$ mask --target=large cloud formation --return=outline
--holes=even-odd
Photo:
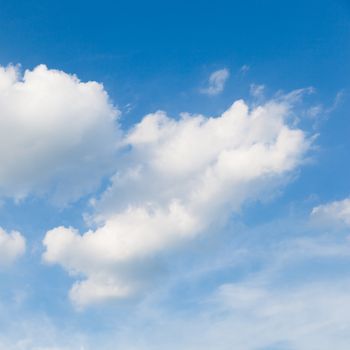
[[[41,195],[48,194],[52,196],[53,200],[62,203],[76,199],[95,188],[103,176],[110,173],[116,146],[117,132],[114,124],[119,111],[110,104],[108,97],[101,84],[94,82],[83,83],[75,76],[56,70],[50,70],[43,64],[32,70],[26,70],[22,76],[18,68],[13,66],[0,67],[0,138],[2,146],[0,150],[0,196],[21,199],[32,193]]]
[[[26,246],[25,240],[23,236],[19,232],[15,231],[8,233],[0,227],[0,266],[7,265],[14,262],[17,258],[24,254]]]
[[[110,187],[95,204],[96,210],[93,218],[99,227],[82,234],[70,227],[58,227],[47,232],[44,241],[46,250],[43,257],[46,262],[60,265],[73,274],[86,277],[75,283],[69,295],[78,307],[112,298],[126,297],[138,291],[142,286],[140,279],[135,277],[135,266],[142,267],[147,258],[178,245],[209,230],[215,231],[231,212],[238,211],[245,202],[270,195],[290,171],[300,164],[309,146],[309,141],[301,130],[290,127],[287,122],[292,106],[287,97],[250,109],[243,100],[236,101],[222,116],[214,118],[184,114],[177,121],[162,112],[147,115],[124,136],[123,141],[125,148],[119,170],[114,176]]]

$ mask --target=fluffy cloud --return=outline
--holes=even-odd
[[[44,242],[46,249],[43,257],[46,262],[59,264],[71,273],[86,276],[84,280],[76,282],[69,294],[78,307],[111,298],[125,297],[140,289],[140,278],[135,278],[136,270],[143,266],[145,259],[191,239],[211,229],[215,231],[231,212],[238,211],[245,202],[271,196],[271,192],[285,179],[284,175],[297,167],[302,161],[309,144],[302,130],[292,128],[286,123],[291,107],[288,100],[272,101],[251,110],[242,100],[236,102],[221,116],[214,118],[185,114],[178,120],[172,119],[162,112],[147,115],[125,135],[123,142],[125,150],[120,170],[113,176],[111,186],[95,204],[95,214],[93,218],[98,227],[81,235],[73,228],[58,227],[47,232]]]
[[[202,93],[210,95],[216,95],[222,92],[224,89],[225,84],[230,74],[228,69],[224,68],[216,71],[211,74],[209,78],[208,87],[200,90]]]
[[[0,149],[0,195],[20,199],[31,193],[52,195],[54,200],[60,203],[76,199],[95,188],[102,176],[110,174],[117,141],[115,122],[118,112],[110,103],[108,97],[101,84],[94,82],[83,83],[75,76],[56,70],[50,70],[43,64],[32,70],[26,70],[22,77],[17,67],[0,67],[0,137],[2,145]]]
[[[22,235],[18,232],[14,231],[8,233],[1,228],[0,229],[0,266],[9,264],[13,262],[25,252],[26,245],[25,240]]]
[[[327,221],[337,223],[342,223],[350,227],[350,199],[343,199],[345,200],[336,201],[315,207],[313,209],[311,214],[313,218],[323,222]]]

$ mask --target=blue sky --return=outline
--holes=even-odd
[[[1,1],[0,24],[0,350],[79,350],[238,349],[243,350],[348,349],[350,316],[350,236],[349,139],[350,7],[348,1],[209,1],[202,3],[151,1],[86,1]]]

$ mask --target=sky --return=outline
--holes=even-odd
[[[0,1],[0,350],[233,350],[347,350],[350,339],[350,170],[349,161],[350,139],[350,4],[347,0],[186,1]]]

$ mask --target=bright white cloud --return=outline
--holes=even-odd
[[[224,89],[225,84],[230,74],[228,69],[224,68],[216,71],[211,74],[209,78],[208,87],[200,90],[202,93],[210,95],[216,95],[222,92]]]
[[[350,199],[347,199],[336,201],[315,207],[313,209],[311,214],[313,218],[323,222],[329,221],[337,223],[342,223],[350,227]]]
[[[17,258],[24,254],[26,246],[25,240],[23,236],[19,232],[15,231],[8,233],[0,227],[0,266],[7,265],[14,262]]]
[[[22,76],[16,66],[0,67],[0,138],[2,145],[0,149],[0,195],[20,199],[31,193],[52,195],[54,200],[60,203],[76,199],[95,188],[103,176],[110,174],[117,141],[115,122],[118,112],[110,103],[102,85],[92,81],[83,83],[75,76],[56,70],[51,70],[41,64],[32,70],[26,70]]]
[[[234,103],[227,111],[217,118],[209,118],[199,115],[184,115],[178,120],[170,118],[162,111],[145,116],[124,138],[125,151],[124,160],[119,171],[113,177],[111,186],[95,204],[96,213],[92,219],[98,224],[98,228],[81,234],[72,228],[59,227],[47,232],[44,242],[45,248],[44,261],[60,264],[71,273],[86,276],[85,280],[79,281],[73,286],[70,295],[75,304],[80,307],[107,299],[124,297],[140,289],[142,284],[135,270],[143,266],[145,259],[197,236],[211,228],[214,232],[232,211],[238,211],[244,202],[269,196],[284,179],[285,174],[295,169],[302,161],[310,143],[301,130],[291,128],[286,122],[291,110],[288,99],[277,101],[271,101],[252,110],[241,100]]]

